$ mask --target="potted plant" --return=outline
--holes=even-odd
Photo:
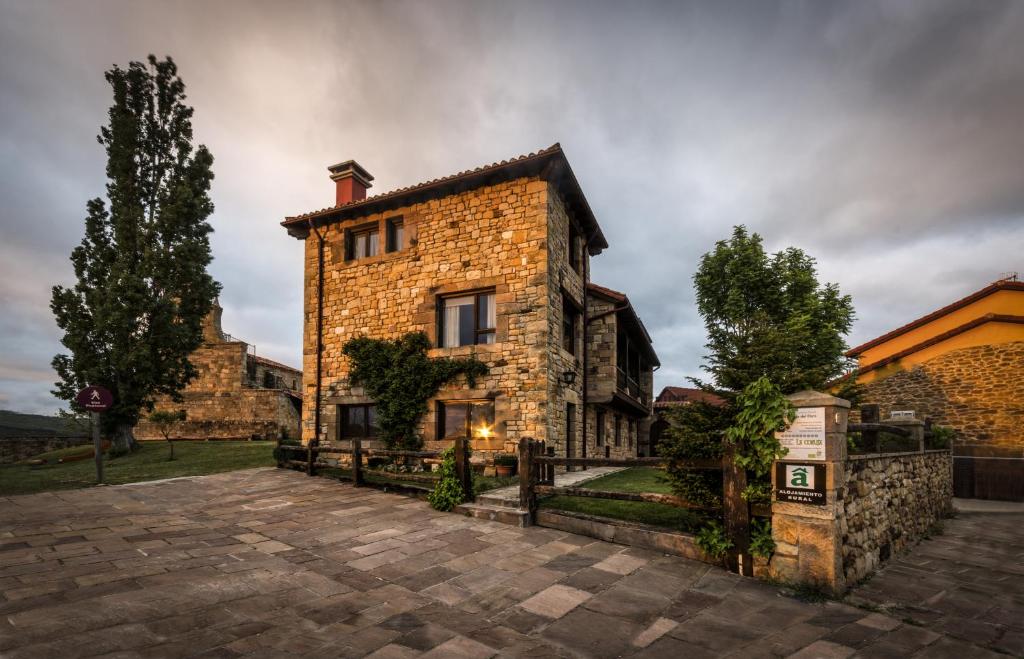
[[[518,464],[518,456],[511,454],[497,454],[494,458],[494,463],[497,477],[510,477],[514,475]]]

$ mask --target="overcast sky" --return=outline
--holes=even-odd
[[[691,278],[700,256],[741,223],[762,234],[770,250],[798,245],[818,258],[821,275],[852,295],[859,316],[848,343],[856,345],[986,285],[1005,271],[1024,270],[1024,3],[991,1],[853,2],[523,2],[57,2],[0,0],[0,408],[53,412],[51,357],[62,348],[48,304],[51,285],[72,283],[69,251],[81,240],[86,200],[104,193],[104,153],[95,138],[111,101],[103,70],[151,54],[174,56],[195,110],[195,135],[215,156],[212,275],[223,284],[224,328],[272,359],[301,365],[301,245],[277,224],[285,217],[334,203],[326,165],[353,157],[375,176],[374,194],[561,143],[612,246],[593,261],[593,281],[628,293],[648,327],[663,365],[655,385],[686,385],[685,376],[699,374],[705,333],[694,306]]]

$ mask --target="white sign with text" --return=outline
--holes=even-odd
[[[777,432],[776,436],[782,447],[789,449],[782,459],[789,460],[812,461],[825,461],[825,408],[821,407],[797,408],[795,420],[785,431]]]

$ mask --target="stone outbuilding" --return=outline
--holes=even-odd
[[[427,448],[442,448],[459,436],[471,438],[476,459],[499,452],[513,452],[522,436],[547,441],[561,455],[584,456],[594,449],[593,425],[584,421],[591,391],[601,391],[601,406],[630,382],[617,383],[610,367],[593,372],[588,365],[591,297],[588,293],[591,259],[609,246],[560,145],[542,151],[367,198],[373,176],[352,160],[328,168],[336,185],[335,206],[289,218],[282,223],[291,236],[305,241],[305,284],[303,440],[326,444],[351,440],[377,441],[376,403],[348,381],[349,364],[341,346],[358,335],[391,340],[414,330],[426,333],[432,345],[431,357],[477,357],[490,369],[472,388],[462,376],[444,387],[431,401],[419,428]],[[637,389],[626,391],[638,419],[643,416],[642,385],[651,388],[646,373],[657,362],[639,319],[625,331],[645,358],[631,374]],[[621,311],[627,326],[636,313]]]
[[[254,346],[222,332],[221,325],[222,308],[217,302],[204,322],[204,344],[190,356],[190,361],[200,374],[183,390],[181,402],[164,397],[156,401],[155,410],[185,410],[187,419],[175,428],[173,436],[184,439],[236,440],[294,438],[299,437],[302,371],[257,355]],[[141,440],[155,440],[164,438],[150,422],[144,420],[135,428],[136,437]]]
[[[865,402],[879,404],[882,420],[895,411],[912,411],[919,417],[955,430],[954,448],[956,496],[968,497],[1024,499],[1024,304],[1024,284],[1014,276],[1000,280],[968,296],[850,350],[847,355],[858,359],[857,381],[866,386]]]

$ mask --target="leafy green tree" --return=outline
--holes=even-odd
[[[761,236],[748,233],[744,226],[736,226],[729,240],[718,241],[714,250],[704,255],[694,279],[698,309],[704,319],[708,340],[704,369],[713,378],[711,383],[697,382],[703,388],[712,389],[730,400],[751,383],[765,376],[785,393],[808,389],[821,390],[853,366],[843,353],[847,347],[844,338],[855,319],[851,296],[841,294],[837,284],[819,284],[813,258],[801,250],[791,247],[772,255],[765,253]]]
[[[114,93],[108,121],[97,138],[107,151],[107,202],[99,198],[88,201],[84,239],[71,255],[77,282],[73,287],[54,286],[51,305],[69,354],[56,355],[52,364],[59,377],[54,394],[70,402],[79,388],[92,383],[107,387],[114,395],[114,406],[103,415],[105,432],[113,437],[114,451],[121,453],[135,446],[133,428],[158,394],[179,398],[179,392],[197,373],[187,358],[202,343],[202,322],[220,288],[205,270],[212,259],[209,242],[210,226],[206,221],[214,209],[209,196],[213,158],[205,146],[193,147],[192,108],[184,104],[184,85],[171,58],[159,61],[151,54],[147,63],[131,62],[126,70],[115,65],[105,76]]]
[[[174,461],[174,456],[173,442],[171,435],[178,424],[186,420],[187,414],[185,410],[159,410],[153,412],[149,415],[148,419],[157,429],[168,443],[170,448],[169,461]]]

